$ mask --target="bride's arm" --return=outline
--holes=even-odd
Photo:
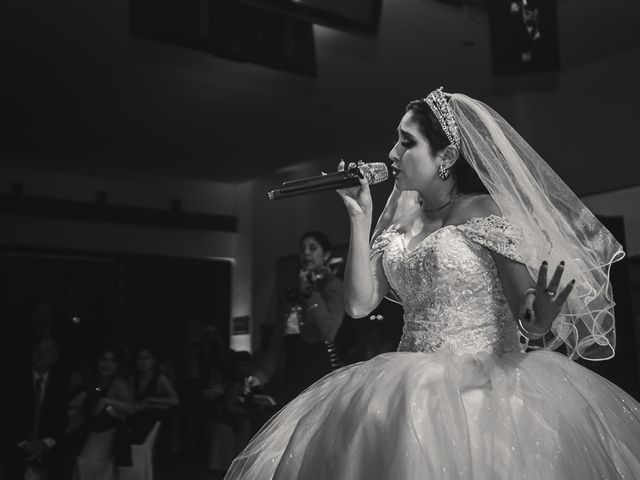
[[[349,247],[344,278],[344,291],[345,309],[348,315],[355,318],[364,317],[376,308],[389,289],[389,285],[382,269],[380,254],[370,260],[369,237],[372,219],[372,202],[368,183],[362,178],[360,186],[338,191],[349,213],[351,230]],[[340,163],[339,169],[344,169],[344,162]]]
[[[497,268],[499,276],[502,282],[506,297],[511,310],[515,319],[521,317],[520,309],[525,299],[525,293],[531,288],[535,287],[535,282],[531,277],[525,265],[509,259],[495,252],[491,252],[493,258]]]
[[[352,318],[359,318],[367,315],[378,306],[382,299],[389,290],[389,285],[382,267],[382,255],[376,255],[370,259],[369,236],[371,225],[371,219],[362,219],[351,217],[351,235],[344,279],[345,303],[345,309]]]

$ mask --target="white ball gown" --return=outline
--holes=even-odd
[[[559,353],[544,351],[522,352],[518,333],[490,250],[517,261],[520,246],[510,224],[502,217],[491,216],[473,219],[459,226],[445,226],[427,237],[412,252],[405,247],[403,235],[392,228],[385,231],[372,247],[383,251],[383,265],[390,284],[404,304],[404,329],[398,352],[383,354],[369,361],[345,367],[319,380],[286,406],[266,424],[234,462],[225,478],[254,480],[271,479],[347,480],[456,479],[490,480],[509,479],[640,479],[640,404],[619,388]]]

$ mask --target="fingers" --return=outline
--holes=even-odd
[[[346,166],[347,171],[348,170],[352,170],[358,167],[360,167],[364,165],[364,161],[360,160],[356,163],[357,162],[349,162],[348,166],[346,164],[344,160],[345,159],[341,159],[338,164],[338,166],[337,171],[340,172],[344,171]]]
[[[536,298],[535,290],[531,290],[523,297],[519,314],[521,318],[527,322],[534,321],[534,310],[533,305]]]
[[[547,292],[553,292],[554,295],[558,290],[560,283],[561,278],[564,271],[564,261],[561,261],[557,267],[551,280],[546,288]]]
[[[540,293],[546,290],[547,284],[547,271],[548,267],[546,261],[543,261],[540,268],[539,272],[536,286],[536,290]]]
[[[345,159],[341,159],[338,164],[338,171],[344,171],[346,166],[347,171],[348,170],[356,169],[355,168],[364,164],[364,162],[360,161],[358,163],[354,162],[349,162],[348,166],[344,160]]]
[[[562,306],[567,299],[569,295],[573,289],[575,284],[575,279],[574,279],[566,285],[564,289],[557,295],[555,299],[555,303],[560,307]]]
[[[360,176],[359,179],[360,185],[363,193],[368,192],[369,190],[369,184],[365,177],[364,176]]]

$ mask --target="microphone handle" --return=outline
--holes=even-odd
[[[270,200],[280,199],[310,193],[328,190],[334,190],[340,188],[344,188],[361,185],[357,174],[339,175],[339,178],[331,178],[330,175],[325,176],[330,178],[324,179],[322,184],[313,184],[318,181],[318,177],[315,177],[287,182],[279,189],[269,191],[268,196]]]
[[[347,180],[351,178],[357,178],[358,169],[352,169],[339,172],[334,172],[320,176],[314,176],[298,179],[290,180],[282,183],[282,188],[286,188],[291,186],[302,186],[306,184],[310,184],[312,185],[317,184],[318,180],[327,181],[334,179],[337,181]]]

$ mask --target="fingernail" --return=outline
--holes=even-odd
[[[531,317],[531,310],[529,309],[527,309],[524,314],[524,318],[527,320],[529,320]]]
[[[577,282],[576,281],[574,278],[571,282],[572,286],[573,285]]]
[[[560,265],[562,266],[566,265],[565,264],[564,260],[560,262]]]
[[[542,264],[543,266],[547,266],[547,261],[543,261]]]

